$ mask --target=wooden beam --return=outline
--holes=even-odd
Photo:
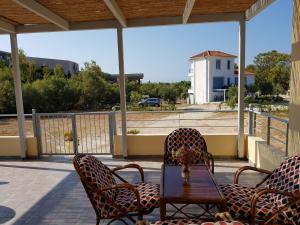
[[[182,23],[185,24],[187,23],[193,8],[195,3],[195,0],[187,0],[186,3],[182,18]]]
[[[153,18],[131,19],[127,19],[127,27],[142,27],[153,26],[176,25],[182,25],[182,16],[177,16],[175,17],[161,17]],[[191,15],[188,21],[188,24],[200,23],[219,22],[238,22],[245,18],[244,13],[223,13],[225,14],[207,15]],[[86,22],[71,22],[69,29],[71,31],[82,30],[105,29],[114,29],[122,27],[117,20],[113,19],[114,20],[105,20]],[[16,33],[31,33],[48,32],[52,32],[63,31],[56,26],[52,24],[42,24],[38,25],[20,25],[16,26]]]
[[[126,19],[124,15],[118,5],[116,1],[114,0],[104,0],[104,2],[122,26],[123,27],[127,27],[127,24]]]
[[[245,17],[246,15],[246,20],[248,21],[250,20],[258,14],[272,3],[276,0],[259,0],[251,6],[247,11],[246,9]]]
[[[0,19],[0,30],[6,33],[16,33],[16,30],[15,26],[7,22]]]
[[[69,22],[64,19],[51,11],[47,8],[33,0],[11,0],[14,2],[25,8],[34,13],[45,19],[50,22],[56,25],[64,30],[69,30]]]

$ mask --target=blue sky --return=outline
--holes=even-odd
[[[182,80],[187,80],[187,73],[189,65],[188,58],[193,55],[205,50],[218,50],[233,54],[238,54],[238,23],[208,23],[208,24],[165,26],[161,27],[139,28],[131,28],[124,30],[124,42],[125,72],[130,73],[141,72],[145,74],[144,80],[172,82]],[[18,35],[19,47],[23,49],[28,56],[55,58],[71,60],[77,62],[82,66],[84,62],[94,60],[100,65],[103,71],[111,73],[118,73],[118,64],[116,34],[116,30],[68,32],[62,32]],[[258,53],[269,51],[274,49],[281,52],[290,53],[291,49],[292,0],[277,0],[271,6],[247,23],[246,56],[246,64],[251,64],[254,58]],[[0,36],[0,50],[10,51],[9,36]]]

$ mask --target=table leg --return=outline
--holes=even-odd
[[[166,203],[162,198],[160,201],[160,220],[163,221],[165,220],[166,212]]]

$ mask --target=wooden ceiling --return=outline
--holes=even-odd
[[[21,4],[31,2],[37,3],[53,13],[69,24],[73,24],[85,22],[97,22],[99,26],[109,20],[111,24],[107,28],[119,22],[114,12],[107,5],[104,0],[0,0],[0,21],[8,22],[23,31],[25,26],[40,25],[48,24],[53,25],[52,21]],[[260,1],[265,1],[270,2],[273,0],[110,0],[117,6],[118,10],[126,22],[131,20],[136,21],[140,19],[155,19],[154,25],[159,25],[158,20],[162,18],[168,18],[165,23],[176,24],[178,24],[182,18],[187,2],[192,2],[192,7],[189,14],[190,17],[196,16],[203,16],[207,15],[212,16],[235,14],[240,13],[242,16],[251,6]],[[151,25],[152,20],[146,25]],[[82,27],[82,25],[77,25],[77,27]],[[52,26],[50,30],[55,30]]]

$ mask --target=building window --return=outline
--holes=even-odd
[[[221,61],[222,60],[218,59],[216,61],[216,68],[217,70],[221,70]]]
[[[229,59],[227,62],[227,69],[230,70],[231,68],[231,61]]]
[[[223,89],[224,87],[224,77],[214,77],[213,80],[213,89]]]
[[[227,78],[227,86],[230,86],[230,78]]]
[[[235,77],[235,85],[238,85],[238,77]]]

